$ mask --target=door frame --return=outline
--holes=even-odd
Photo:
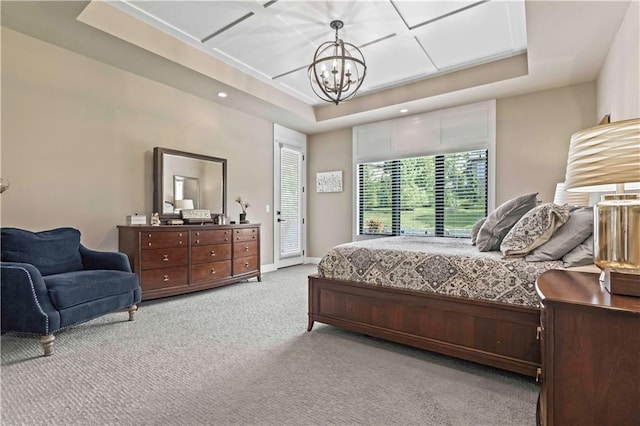
[[[302,254],[300,263],[306,263],[307,243],[307,225],[306,221],[307,211],[307,163],[306,159],[307,155],[307,135],[274,123],[273,132],[273,143],[274,187],[273,212],[272,216],[273,220],[273,262],[275,270],[298,263],[298,257],[293,258],[295,262],[284,260],[280,261],[280,228],[276,212],[280,205],[280,152],[281,144],[301,152],[303,156],[301,175],[302,190],[301,195],[301,215],[302,219],[301,238],[301,244]]]

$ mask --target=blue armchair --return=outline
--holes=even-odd
[[[137,275],[131,272],[129,261],[125,254],[113,252],[99,252],[88,249],[80,243],[80,231],[72,228],[60,228],[36,233],[16,228],[1,228],[0,280],[1,284],[1,331],[38,334],[46,356],[53,354],[54,333],[114,311],[128,309],[130,322],[134,320],[141,293]]]

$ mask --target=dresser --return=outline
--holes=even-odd
[[[118,226],[119,236],[119,251],[128,256],[132,269],[139,277],[142,290],[142,300],[146,300],[196,291],[234,283],[256,277],[260,282],[260,224],[241,224],[239,225],[192,225],[170,226]]]
[[[538,409],[539,425],[640,425],[640,297],[611,295],[599,285],[598,274],[553,270],[543,273],[537,280],[536,289],[541,300],[541,319],[540,330],[542,354],[541,387]]]

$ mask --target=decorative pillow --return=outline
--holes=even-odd
[[[564,267],[574,267],[579,266],[590,265],[594,263],[594,239],[593,235],[592,235],[568,253],[564,255],[562,259]]]
[[[530,193],[512,199],[502,204],[487,216],[486,220],[480,228],[476,241],[479,251],[490,251],[499,250],[501,242],[508,232],[518,221],[522,216],[537,205],[537,193]]]
[[[508,233],[502,241],[500,248],[504,256],[521,256],[526,254],[548,241],[552,236],[556,230],[568,221],[570,213],[570,206],[566,205],[558,205],[551,203],[544,203],[532,209],[524,215]]]
[[[31,264],[37,268],[43,276],[81,270],[83,266],[79,250],[81,233],[76,229],[70,228],[59,228],[47,231],[35,232],[14,228],[1,228],[2,245],[1,250],[1,261],[6,262],[15,262]]]
[[[589,207],[572,209],[568,221],[557,230],[550,239],[539,247],[535,249],[525,257],[525,261],[543,261],[560,260],[565,255],[581,243],[593,233],[593,208]]]
[[[477,237],[480,229],[486,220],[486,217],[483,218],[478,220],[473,226],[471,230],[471,244],[474,245],[476,244]]]

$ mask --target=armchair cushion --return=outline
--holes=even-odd
[[[81,256],[79,251],[80,243],[80,232],[73,228],[59,228],[47,231],[35,232],[14,228],[2,228],[1,233],[2,244],[1,261],[6,262],[28,263],[35,266],[43,276],[82,270],[83,268]]]
[[[87,270],[46,276],[43,279],[48,289],[49,295],[53,304],[59,311],[76,305],[82,304],[115,295],[134,292],[138,286],[138,279],[135,274],[128,272],[112,270]]]

